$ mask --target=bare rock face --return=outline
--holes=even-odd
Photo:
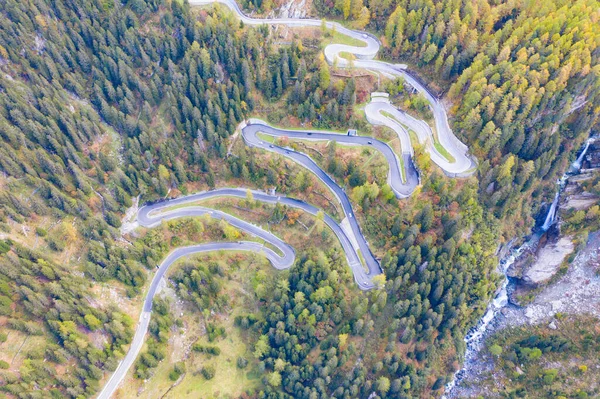
[[[535,297],[533,302],[523,307],[508,308],[503,321],[504,326],[528,324],[537,324],[541,322],[551,322],[553,317],[558,313],[571,314],[590,314],[600,318],[600,275],[598,271],[600,255],[600,232],[590,233],[586,247],[578,253],[576,257],[569,267],[567,273],[555,282],[543,288]],[[548,245],[560,245],[560,239],[557,243]]]
[[[294,18],[298,19],[303,18],[307,18],[309,13],[310,8],[310,4],[307,4],[307,0],[287,0],[282,4],[277,13],[277,18]]]
[[[586,210],[597,203],[599,199],[599,197],[593,194],[584,192],[585,193],[577,194],[568,197],[567,199],[561,207],[561,208],[566,209]]]
[[[539,250],[536,259],[531,265],[523,274],[523,281],[528,284],[537,285],[547,281],[556,273],[567,256],[574,251],[574,246],[571,237],[561,237],[557,242],[548,244]]]

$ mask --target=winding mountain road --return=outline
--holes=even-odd
[[[336,22],[312,19],[272,18],[251,18],[245,15],[234,0],[189,0],[190,5],[204,5],[220,3],[234,11],[245,24],[254,25],[283,25],[291,27],[321,27],[323,22],[328,29],[333,29],[342,34],[364,43],[364,47],[341,44],[330,44],[324,48],[325,58],[330,65],[336,62],[337,66],[343,68],[350,67],[350,62],[339,55],[349,53],[357,57],[353,62],[353,68],[370,70],[391,77],[401,77],[427,100],[436,124],[433,129],[425,122],[412,117],[386,102],[371,102],[364,111],[370,123],[388,126],[397,133],[401,141],[403,157],[412,157],[412,147],[407,129],[415,131],[419,142],[424,144],[432,159],[447,175],[454,177],[464,177],[474,174],[477,164],[469,155],[468,147],[455,136],[450,127],[446,111],[440,100],[417,79],[406,70],[406,65],[389,63],[384,61],[374,60],[380,49],[380,42],[375,36],[367,32],[351,30]],[[441,154],[435,147],[436,142],[450,154],[448,158]],[[412,162],[404,162],[407,176],[411,173],[406,170],[412,168]]]
[[[308,155],[263,141],[258,134],[307,140],[334,140],[340,143],[373,147],[384,155],[389,165],[388,182],[397,198],[404,198],[410,196],[419,183],[419,177],[412,160],[413,151],[409,129],[415,132],[417,139],[431,155],[431,159],[450,176],[467,176],[474,173],[476,165],[468,154],[468,148],[456,138],[450,128],[444,107],[430,91],[406,71],[406,65],[373,60],[380,48],[379,39],[368,33],[351,30],[335,22],[325,22],[326,27],[363,42],[365,46],[354,46],[339,44],[329,44],[324,51],[326,60],[332,65],[335,61],[339,67],[348,67],[350,62],[339,56],[343,51],[355,55],[354,67],[367,69],[392,77],[402,77],[428,100],[435,122],[435,131],[426,123],[399,110],[386,101],[374,100],[365,107],[365,114],[370,123],[388,126],[396,132],[400,140],[402,153],[398,155],[386,144],[373,138],[361,136],[349,136],[338,133],[312,130],[299,131],[274,128],[259,120],[252,120],[241,126],[243,138],[248,145],[283,155],[308,169],[324,182],[341,203],[345,218],[340,225],[328,215],[324,214],[323,220],[336,235],[344,251],[358,287],[362,290],[369,290],[375,287],[371,279],[382,271],[358,225],[347,195]],[[165,220],[186,217],[208,215],[213,218],[226,220],[231,225],[274,246],[280,254],[260,243],[251,241],[207,243],[174,249],[161,263],[148,289],[134,337],[128,352],[99,394],[98,399],[107,399],[111,397],[135,361],[143,345],[150,321],[153,300],[162,279],[171,265],[180,258],[194,254],[213,251],[244,251],[264,254],[276,269],[285,269],[291,267],[295,260],[295,252],[293,248],[268,231],[223,212],[195,205],[194,202],[220,197],[246,198],[247,189],[227,188],[192,195],[142,207],[137,214],[137,222],[144,227],[153,227]],[[323,21],[314,19],[256,19],[245,16],[234,0],[188,0],[193,5],[204,5],[216,2],[223,3],[234,11],[245,24],[256,25],[266,24],[302,27],[311,26],[320,27]],[[302,201],[282,196],[275,196],[252,190],[254,200],[272,204],[280,203],[317,216],[319,209]],[[435,143],[442,146],[450,156],[445,156],[436,149]]]
[[[387,182],[398,198],[405,198],[411,195],[419,183],[418,174],[413,164],[409,154],[402,154],[405,167],[405,177],[403,178],[401,171],[401,162],[393,150],[385,143],[374,138],[363,136],[351,136],[344,134],[326,131],[310,130],[289,130],[272,127],[265,122],[258,119],[250,119],[247,125],[242,124],[242,136],[247,144],[252,147],[256,147],[282,155],[294,161],[308,169],[327,185],[341,202],[346,217],[353,219],[351,205],[344,190],[307,155],[289,148],[285,148],[266,142],[258,137],[258,132],[269,136],[316,141],[334,141],[345,144],[365,146],[374,148],[383,154],[389,166]]]
[[[158,225],[163,221],[184,217],[191,217],[207,215],[218,220],[224,220],[233,226],[274,246],[281,254],[276,252],[260,243],[249,241],[208,243],[178,248],[172,251],[161,263],[150,284],[132,343],[125,357],[121,362],[100,393],[97,399],[107,399],[111,397],[135,361],[143,345],[149,325],[153,301],[159,287],[160,282],[172,264],[181,258],[200,253],[218,251],[240,251],[262,253],[276,269],[282,270],[291,267],[295,260],[295,252],[293,248],[271,233],[257,226],[220,211],[195,205],[195,202],[222,197],[246,198],[248,190],[239,188],[225,188],[195,194],[142,207],[138,212],[137,219],[139,225],[150,228]],[[372,254],[356,222],[351,223],[359,249],[355,247],[343,228],[328,214],[323,214],[323,220],[337,237],[343,249],[357,285],[362,290],[368,290],[375,287],[371,278],[382,273],[379,264]],[[315,216],[320,212],[318,208],[299,200],[282,196],[269,195],[258,191],[251,191],[254,200],[271,204],[280,203],[287,206],[299,209]],[[344,209],[352,210],[348,200],[344,193],[342,204],[347,203]],[[363,253],[364,267],[358,251]]]
[[[249,190],[241,188],[223,188],[210,191],[202,192],[179,198],[142,207],[138,213],[138,223],[145,227],[154,227],[163,221],[177,218],[207,215],[217,219],[223,219],[235,227],[267,242],[276,247],[284,256],[266,253],[267,257],[276,269],[287,269],[294,263],[295,255],[293,248],[268,231],[223,212],[191,204],[210,199],[227,197],[245,199]],[[365,260],[365,268],[361,263],[358,251],[352,244],[350,239],[340,225],[328,214],[323,213],[323,220],[338,238],[344,250],[355,279],[360,289],[365,290],[374,288],[374,284],[370,280],[373,276],[382,273],[379,264],[372,254],[362,233],[358,229],[356,239]],[[301,210],[315,216],[320,212],[318,208],[299,200],[283,196],[271,195],[258,191],[250,190],[254,200],[273,205],[277,203]],[[172,209],[176,207],[189,204],[189,206]]]

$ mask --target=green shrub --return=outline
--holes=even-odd
[[[248,360],[244,357],[240,356],[237,360],[237,367],[240,369],[242,369],[246,368],[248,364]]]
[[[52,237],[48,237],[46,240],[50,249],[56,252],[61,252],[65,249],[66,245],[64,242],[58,239]]]
[[[221,351],[219,347],[215,346],[202,345],[202,344],[197,343],[193,345],[192,349],[197,352],[210,354],[216,356],[220,355]]]
[[[215,369],[214,367],[209,365],[204,367],[203,368],[201,372],[205,379],[209,380],[215,377]]]
[[[38,227],[36,229],[36,234],[41,237],[43,237],[47,236],[48,232],[44,228]]]
[[[432,385],[432,390],[437,390],[443,387],[445,383],[445,378],[443,377],[439,377],[435,382],[433,386]]]
[[[10,250],[10,245],[5,241],[0,241],[0,255],[6,253]]]
[[[235,325],[244,329],[248,329],[248,328],[256,323],[258,319],[257,319],[256,315],[253,314],[243,315],[239,315],[235,317]]]
[[[12,290],[6,281],[0,281],[0,294],[9,295],[9,297],[12,291]]]
[[[0,315],[9,315],[13,312],[11,306],[13,302],[12,302],[11,298],[8,297],[3,295],[0,295]]]
[[[0,369],[8,369],[9,367],[9,363],[3,360],[0,360]]]
[[[212,323],[208,323],[207,325],[207,329],[208,337],[209,342],[213,342],[215,340],[220,337],[226,337],[226,333],[224,327],[220,326],[218,326]]]
[[[185,373],[186,369],[185,368],[185,364],[182,362],[176,362],[173,369],[169,374],[169,380],[174,381],[178,380],[181,375]]]
[[[502,347],[496,344],[494,344],[490,346],[489,350],[492,355],[496,356],[500,356],[502,353]]]
[[[543,380],[544,384],[549,385],[554,381],[558,373],[558,370],[556,369],[549,369],[544,371]]]
[[[181,376],[175,370],[172,370],[169,374],[169,378],[171,381],[175,381]]]

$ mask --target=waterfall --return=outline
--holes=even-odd
[[[542,228],[543,231],[546,231],[551,227],[555,220],[556,212],[557,205],[558,205],[560,190],[558,190],[552,203],[549,210]]]
[[[508,270],[518,257],[522,254],[524,250],[531,248],[536,248],[543,233],[538,232],[532,235],[528,241],[516,250],[511,251],[510,255],[504,258],[500,263],[499,269],[505,277],[503,284],[497,291],[493,301],[489,304],[485,314],[479,321],[476,326],[469,331],[464,340],[466,347],[465,356],[462,368],[455,373],[452,379],[445,387],[445,393],[441,399],[448,399],[455,387],[464,377],[473,363],[478,352],[481,350],[485,340],[485,336],[497,315],[508,303],[508,289],[509,281],[506,276]],[[558,187],[553,201],[549,209],[542,228],[542,232],[545,232],[555,223],[557,210],[560,194],[569,176],[566,174],[556,182]],[[584,159],[581,154],[579,158]]]
[[[595,137],[590,137],[585,143],[580,154],[570,167],[568,172],[563,175],[561,179],[558,180],[557,184],[559,186],[554,199],[546,217],[545,221],[542,227],[542,231],[547,231],[552,225],[555,221],[556,217],[556,212],[558,204],[559,198],[560,193],[570,175],[578,173],[582,165],[583,160],[591,144],[595,141]]]
[[[505,279],[501,287],[497,290],[493,301],[489,304],[485,314],[479,321],[476,326],[469,331],[464,339],[466,346],[463,367],[456,372],[451,380],[445,387],[445,392],[441,399],[446,399],[451,398],[454,389],[469,372],[471,367],[476,359],[477,353],[481,350],[484,343],[486,334],[498,314],[508,303],[508,289],[509,281],[506,277]],[[499,266],[500,271],[505,277],[509,268],[522,253],[527,249],[535,250],[539,242],[540,238],[555,222],[560,193],[564,188],[570,174],[576,174],[581,167],[582,163],[591,143],[595,141],[596,137],[590,137],[586,142],[580,154],[575,162],[571,166],[569,172],[565,173],[557,182],[557,191],[554,199],[549,209],[542,227],[542,232],[534,233],[527,242],[517,249],[512,251],[508,256],[502,259]]]
[[[579,171],[582,165],[583,160],[588,150],[590,145],[594,140],[594,138],[589,138],[586,142],[583,149],[578,157],[575,162],[571,165],[570,172],[574,173]]]

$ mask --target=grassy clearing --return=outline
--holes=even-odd
[[[366,43],[360,40],[346,35],[339,32],[335,30],[328,29],[326,36],[321,43],[321,47],[324,48],[330,44],[341,44],[353,46],[358,47],[366,47]]]
[[[369,271],[369,270],[364,257],[361,250],[358,248],[357,247],[356,251],[361,263],[361,265],[364,271],[368,273]]]
[[[187,372],[180,384],[173,388],[165,398],[210,398],[239,397],[243,392],[259,388],[261,384],[258,371],[256,369],[257,365],[252,353],[248,338],[242,330],[234,325],[235,316],[244,313],[244,307],[242,303],[252,299],[246,295],[242,301],[238,295],[234,299],[237,303],[233,312],[225,317],[219,317],[219,325],[225,328],[227,337],[209,343],[206,336],[200,336],[197,342],[206,345],[218,346],[221,351],[220,355],[216,356],[192,352],[186,363]],[[207,381],[201,374],[200,370],[207,366],[215,368],[215,377]],[[232,293],[239,294],[243,289],[240,283],[234,281],[228,290]],[[241,356],[250,361],[249,365],[244,369],[237,368],[236,362]],[[159,378],[165,379],[162,373]]]
[[[262,140],[269,143],[274,143],[277,141],[277,137],[265,134],[266,133],[257,133],[257,137]]]
[[[382,155],[377,151],[373,151],[371,152],[368,148],[364,148],[360,155],[364,155],[368,156],[368,157],[361,166],[363,168],[367,169],[371,164],[377,160],[378,155]]]
[[[453,163],[457,160],[438,142],[437,135],[433,134],[433,143],[434,147],[438,153],[448,161]],[[419,142],[417,134],[411,129],[407,126],[401,122],[391,114],[382,110],[381,114],[391,119],[400,124],[406,128],[409,134],[411,141],[417,143]]]
[[[452,163],[453,163],[457,160],[436,140],[434,143],[434,146],[439,153],[447,160]]]
[[[357,58],[354,55],[354,54],[347,52],[341,52],[337,55],[340,57],[349,60],[354,60]]]
[[[0,360],[9,363],[9,371],[18,371],[22,364],[28,357],[28,352],[44,346],[46,342],[46,338],[43,336],[34,336],[15,330],[1,328],[0,332],[7,333],[6,342],[0,343]]]
[[[406,182],[406,178],[405,165],[404,160],[402,156],[399,156],[398,158],[400,165],[400,171],[403,182]]]
[[[183,321],[183,327],[172,329],[167,350],[167,356],[154,371],[154,376],[147,381],[141,381],[134,378],[131,370],[115,396],[117,398],[141,397],[146,398],[220,398],[240,397],[244,392],[251,392],[260,387],[261,383],[257,369],[258,363],[254,358],[251,344],[257,337],[252,336],[249,332],[234,325],[236,315],[256,312],[258,305],[253,289],[253,281],[258,273],[265,275],[280,272],[273,271],[268,262],[260,256],[226,253],[201,255],[192,258],[198,262],[217,261],[228,274],[221,278],[221,293],[229,298],[229,310],[222,313],[213,313],[203,314],[191,304],[178,302],[174,290],[168,287],[161,294],[172,298],[171,312]],[[209,321],[225,329],[225,336],[209,342],[206,332],[206,326]],[[204,345],[217,346],[222,352],[216,356],[195,352],[190,348],[197,342]],[[186,372],[176,384],[168,378],[175,362],[184,361]],[[215,377],[208,380],[200,373],[205,366],[212,366],[215,370]],[[240,356],[248,359],[248,365],[243,369],[237,368],[237,360]],[[174,265],[171,274],[178,266]]]
[[[407,129],[408,132],[411,140],[411,142],[415,143],[419,143],[418,137],[415,131],[411,129]]]

